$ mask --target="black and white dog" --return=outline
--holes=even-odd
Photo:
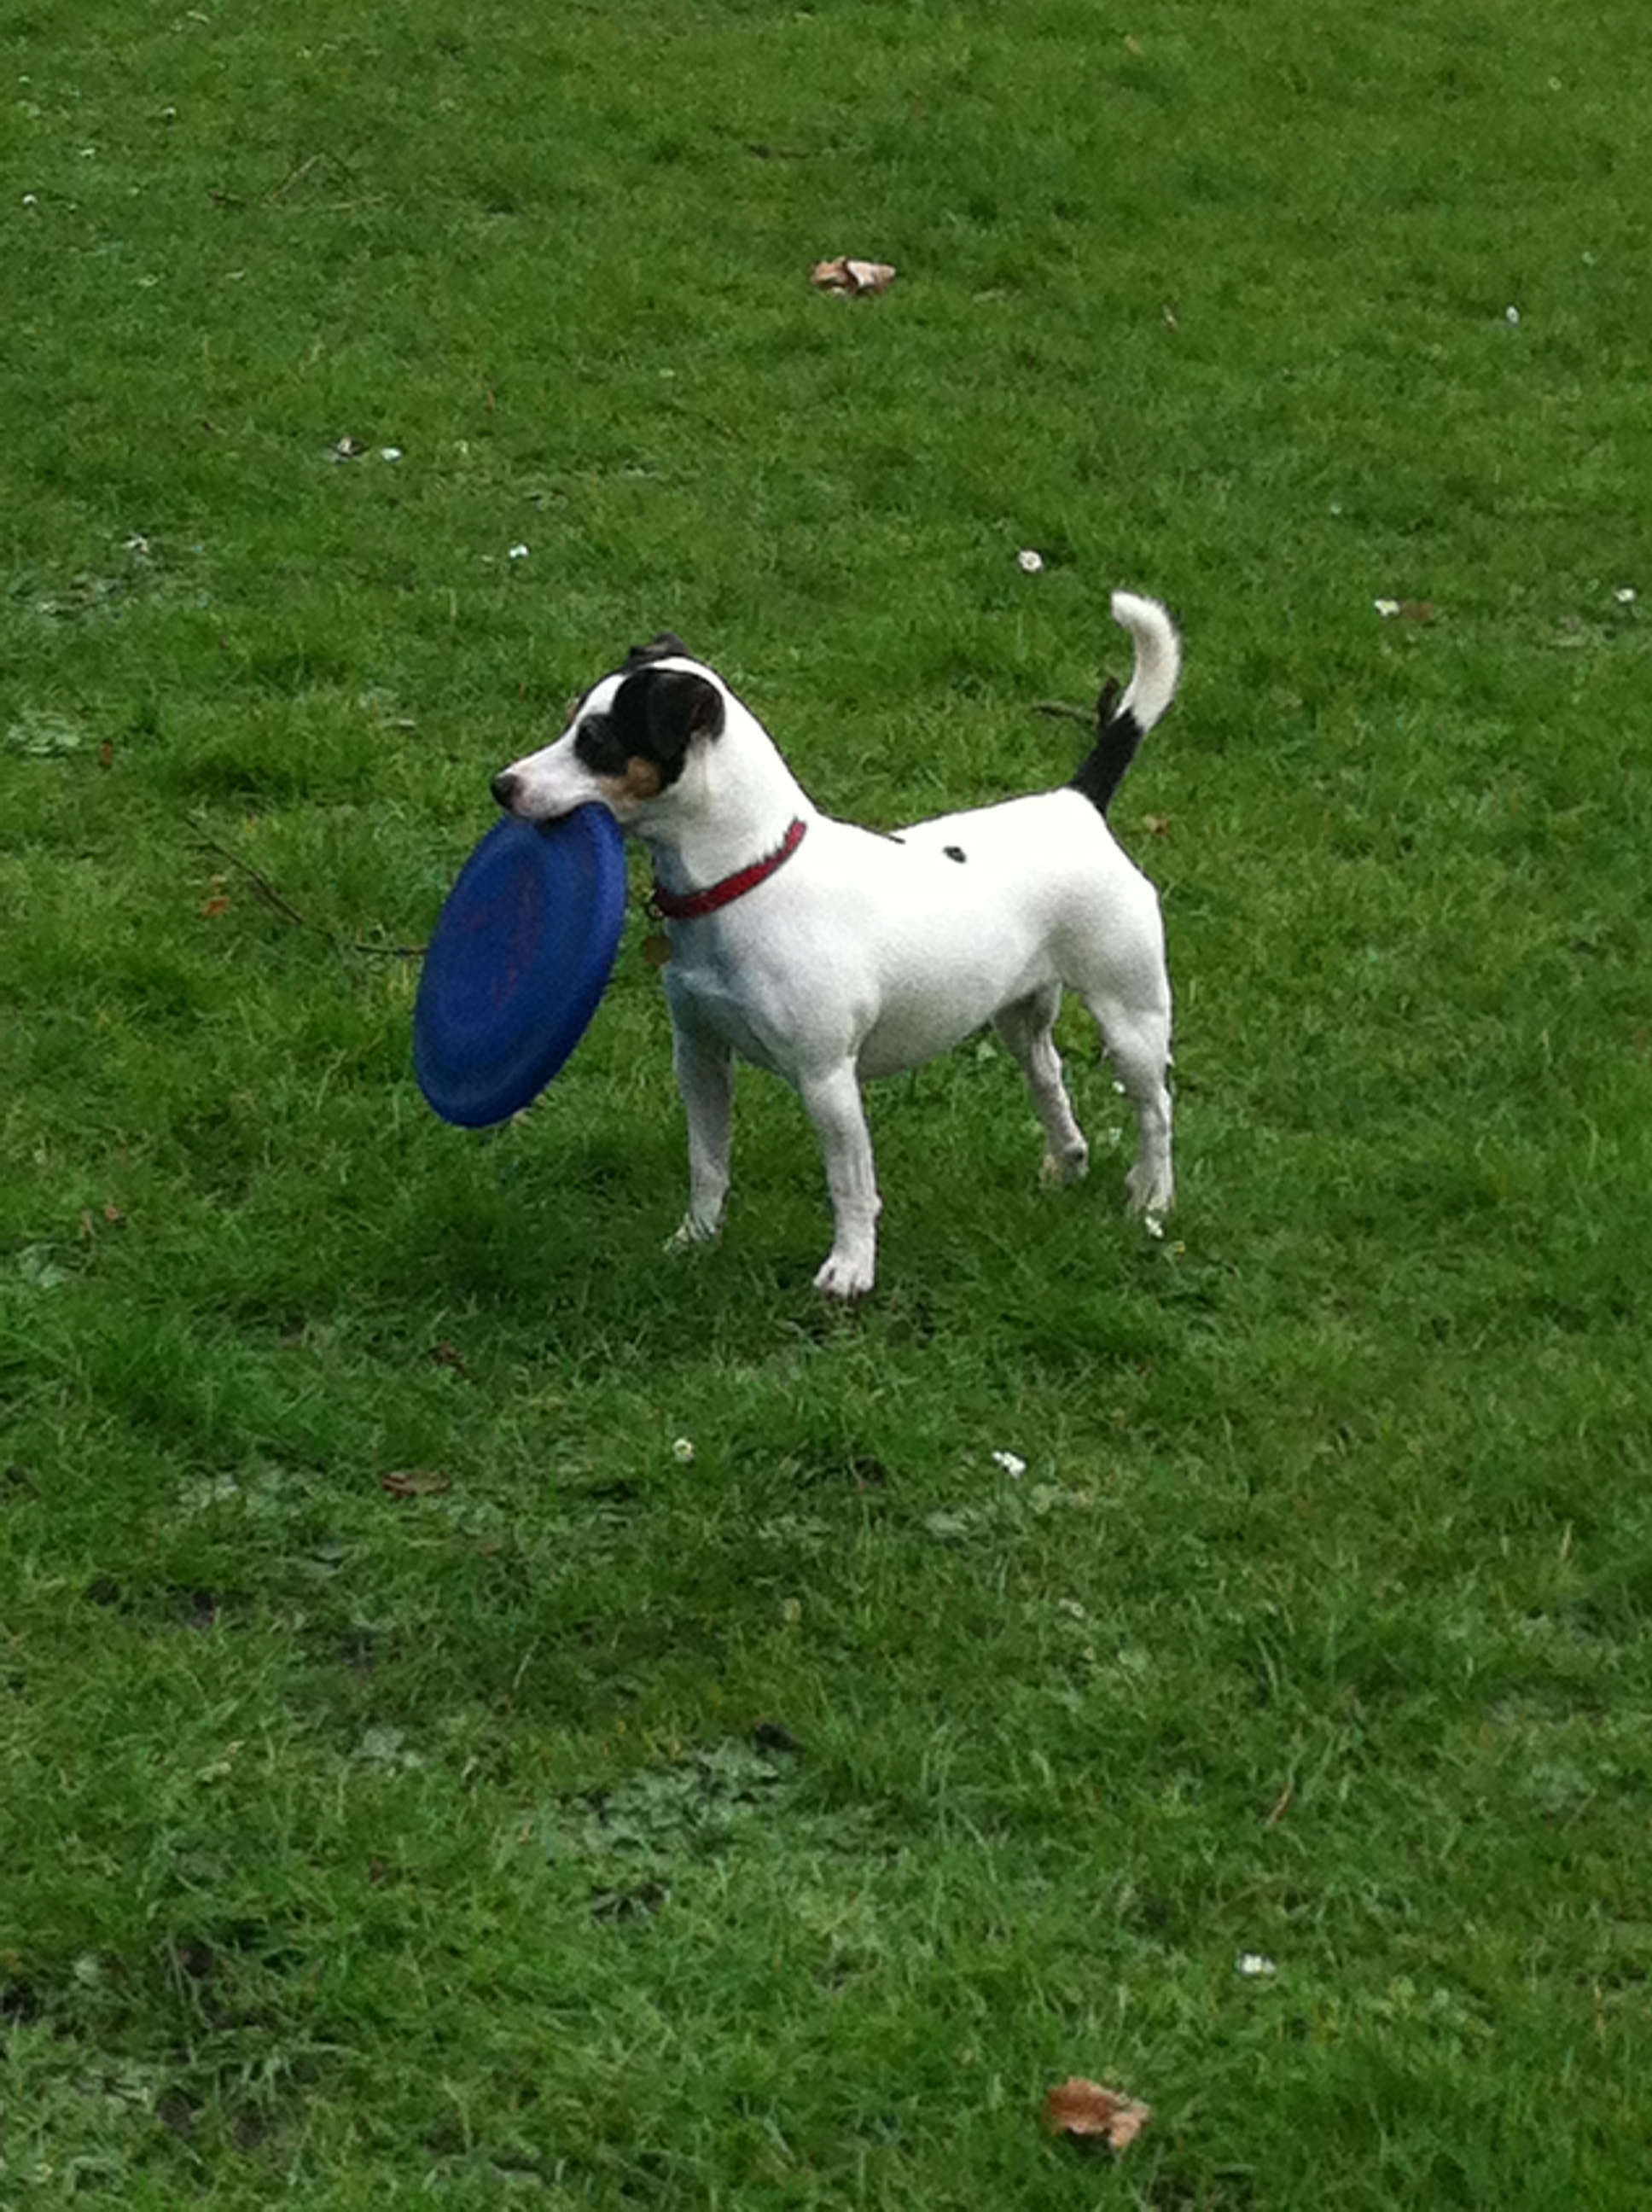
[[[835,1217],[833,1247],[815,1278],[822,1292],[848,1299],[872,1288],[879,1203],[861,1080],[914,1067],[991,1021],[1023,1067],[1047,1138],[1046,1176],[1071,1182],[1086,1172],[1089,1146],[1074,1118],[1051,1030],[1064,986],[1079,993],[1093,1014],[1139,1123],[1139,1155],[1127,1178],[1131,1206],[1155,1223],[1172,1202],[1169,991],[1157,894],[1114,841],[1105,811],[1140,738],[1169,707],[1180,674],[1180,641],[1163,606],[1120,592],[1111,611],[1134,641],[1134,672],[1117,709],[1103,702],[1096,746],[1067,787],[923,823],[890,836],[821,815],[766,732],[721,678],[667,634],[631,656],[580,698],[562,737],[500,772],[491,787],[500,805],[526,820],[547,821],[595,800],[649,847],[671,942],[665,976],[674,1030],[674,1064],[689,1116],[689,1207],[673,1242],[686,1246],[717,1234],[727,1197],[735,1056],[780,1074],[797,1089],[822,1142]]]

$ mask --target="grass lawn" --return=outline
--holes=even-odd
[[[927,2212],[1643,2206],[1652,2131],[1652,863],[1649,52],[1643,6],[1069,0],[628,0],[551,6],[13,0],[0,38],[0,2205],[856,2207]],[[1185,629],[1187,680],[1113,817],[1163,893],[1177,993],[1181,1204],[1157,1242],[1123,1217],[1120,1106],[1084,1018],[1061,1032],[1097,1164],[1082,1190],[1038,1188],[1039,1139],[1013,1064],[981,1042],[873,1096],[885,1215],[878,1293],[841,1313],[810,1289],[829,1235],[818,1154],[795,1098],[763,1077],[742,1082],[732,1220],[714,1249],[667,1260],[686,1172],[664,1010],[640,908],[592,1032],[531,1113],[487,1136],[439,1123],[410,1076],[416,950],[491,811],[486,784],[636,638],[677,628],[748,696],[827,809],[884,825],[1063,780],[1083,740],[1036,703],[1085,700],[1128,651],[1105,615],[1115,584],[1164,598]],[[1071,2075],[1145,2099],[1153,2118],[1117,2159],[1044,2133],[1042,2098]],[[811,264],[844,252],[896,264],[882,299],[818,294]]]

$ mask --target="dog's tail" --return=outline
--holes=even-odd
[[[1096,744],[1070,781],[1104,816],[1143,737],[1163,715],[1175,695],[1181,670],[1181,642],[1167,611],[1157,600],[1115,591],[1110,605],[1114,619],[1132,635],[1136,659],[1129,685],[1120,701],[1117,684],[1110,679],[1102,690],[1096,708]]]

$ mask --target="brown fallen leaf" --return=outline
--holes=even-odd
[[[392,1497],[403,1499],[443,1494],[452,1489],[452,1476],[444,1471],[427,1469],[406,1469],[386,1473],[380,1477],[381,1487]]]
[[[430,1349],[429,1356],[434,1364],[449,1369],[461,1376],[468,1376],[468,1370],[465,1361],[451,1340],[443,1340]]]
[[[1043,2106],[1045,2125],[1052,2131],[1078,2141],[1102,2140],[1116,2154],[1127,2149],[1151,2118],[1151,2107],[1114,2090],[1081,2077],[1072,2077],[1048,2094]]]
[[[895,280],[896,270],[892,265],[841,256],[817,264],[811,273],[811,282],[818,288],[854,296],[873,295],[887,290]]]

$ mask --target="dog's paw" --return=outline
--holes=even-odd
[[[833,1251],[814,1277],[814,1288],[823,1295],[845,1301],[865,1295],[874,1287],[875,1265],[870,1255],[863,1260]]]
[[[1040,1181],[1046,1186],[1077,1184],[1087,1176],[1090,1158],[1088,1145],[1081,1140],[1078,1146],[1060,1155],[1048,1151],[1041,1166]]]
[[[1158,1221],[1170,1210],[1174,1201],[1173,1181],[1168,1169],[1154,1172],[1138,1161],[1127,1176],[1127,1204],[1130,1212],[1148,1217],[1149,1222]]]
[[[717,1222],[703,1222],[690,1211],[684,1216],[663,1248],[667,1254],[683,1253],[714,1241],[719,1237],[720,1224]]]

